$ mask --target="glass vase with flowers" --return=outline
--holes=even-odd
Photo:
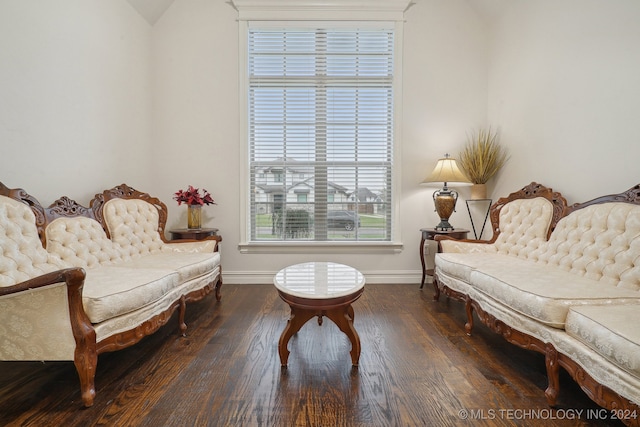
[[[190,185],[189,185],[186,191],[180,190],[175,193],[173,198],[177,201],[179,206],[183,203],[187,204],[188,210],[188,214],[187,216],[189,229],[197,229],[201,228],[202,222],[201,208],[204,205],[216,204],[210,193],[205,189],[201,190]]]

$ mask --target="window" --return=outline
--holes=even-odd
[[[248,241],[256,242],[306,241],[311,242],[353,242],[392,241],[393,208],[394,126],[394,59],[395,33],[393,24],[339,23],[310,24],[251,22],[248,27],[247,55],[248,221]]]

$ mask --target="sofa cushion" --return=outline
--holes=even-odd
[[[110,266],[102,266],[87,270],[83,292],[83,305],[91,323],[98,323],[117,316],[137,310],[160,299],[179,285],[180,281],[178,273],[167,269],[133,268]]]
[[[10,286],[37,276],[68,266],[55,257],[50,256],[43,247],[38,235],[34,213],[29,206],[12,198],[0,195],[0,254],[0,286]]]
[[[130,260],[125,265],[131,268],[140,268],[167,269],[175,271],[179,274],[180,284],[192,279],[211,272],[215,270],[220,264],[220,253],[214,253],[162,252],[143,256]]]
[[[622,369],[634,375],[640,376],[640,329],[632,319],[637,319],[640,315],[640,305],[634,304],[627,305],[589,305],[571,308],[567,316],[566,327],[566,332]]]
[[[628,303],[640,303],[640,292],[633,290],[612,286],[550,266],[512,257],[505,256],[483,264],[470,273],[470,281],[477,290],[527,316],[555,328],[564,328],[567,314],[570,307],[591,304]]]

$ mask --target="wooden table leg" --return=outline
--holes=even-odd
[[[350,340],[352,347],[350,353],[353,366],[358,366],[361,350],[361,346],[359,336],[353,325],[353,318],[354,314],[353,309],[350,305],[346,307],[333,310],[326,310],[326,316],[334,322],[338,327]]]
[[[422,276],[420,289],[422,289],[424,286],[425,281],[426,277],[426,268],[424,254],[424,253],[425,236],[423,232],[420,244],[420,257],[422,269]]]
[[[287,367],[288,357],[290,353],[287,347],[289,341],[291,337],[300,330],[300,329],[305,323],[316,315],[316,311],[300,309],[290,305],[291,310],[291,314],[286,326],[280,337],[278,349],[282,367]]]
[[[286,326],[279,339],[278,350],[282,368],[287,366],[290,351],[288,349],[288,343],[291,337],[300,330],[305,323],[315,316],[319,317],[326,316],[335,323],[338,327],[348,338],[352,347],[350,353],[353,366],[358,366],[361,352],[361,346],[359,336],[353,325],[354,311],[351,305],[333,310],[322,311],[303,309],[291,305],[291,314]]]

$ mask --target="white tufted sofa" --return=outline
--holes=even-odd
[[[507,203],[491,208],[500,210],[492,219],[498,234],[491,243],[440,241],[440,250],[435,259],[436,297],[441,288],[447,295],[465,301],[467,309],[467,333],[472,331],[474,310],[481,321],[513,343],[543,353],[546,361],[549,385],[545,393],[550,404],[554,405],[559,392],[559,366],[564,367],[595,402],[614,411],[626,424],[637,425],[640,421],[640,335],[637,326],[640,315],[640,185],[624,193],[603,197],[565,208],[564,214],[556,219],[549,216],[550,205],[542,199],[510,199]],[[550,231],[549,237],[545,239],[545,223]]]
[[[168,321],[174,311],[178,310],[180,331],[184,334],[186,330],[184,319],[186,303],[200,299],[214,290],[220,300],[221,271],[218,247],[219,237],[210,240],[166,242],[162,232],[166,218],[166,207],[160,201],[123,184],[96,196],[88,209],[65,197],[44,209],[37,201],[22,190],[9,190],[0,183],[0,239],[2,251],[0,255],[0,360],[74,360],[80,378],[83,404],[92,406],[95,394],[94,379],[98,354],[127,347],[154,332]]]
[[[527,186],[505,198],[501,198],[490,210],[493,233],[492,239],[488,241],[443,239],[438,235],[439,248],[443,255],[437,255],[436,270],[449,273],[438,276],[439,281],[434,282],[436,293],[435,300],[439,297],[440,288],[444,289],[448,296],[455,297],[464,301],[471,288],[469,281],[471,272],[478,266],[486,264],[488,260],[509,260],[513,257],[523,259],[527,258],[528,254],[537,249],[545,242],[557,222],[563,216],[567,201],[558,193],[540,184],[533,182]]]

